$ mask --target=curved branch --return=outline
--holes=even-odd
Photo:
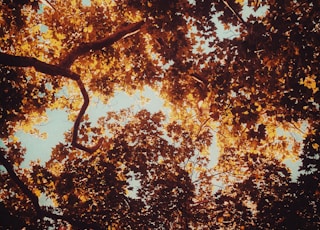
[[[71,144],[76,148],[80,149],[89,153],[95,152],[100,146],[102,144],[103,138],[100,138],[97,144],[91,147],[87,147],[77,143],[79,129],[81,120],[89,104],[89,96],[79,75],[69,70],[69,68],[74,61],[80,56],[84,55],[91,50],[99,50],[105,47],[109,46],[123,38],[135,33],[139,30],[144,23],[144,20],[139,22],[130,24],[126,26],[119,29],[111,35],[103,39],[88,43],[83,43],[75,48],[61,61],[59,66],[49,64],[41,61],[35,58],[30,57],[16,56],[0,52],[0,63],[7,66],[26,67],[34,67],[38,71],[52,76],[61,75],[66,77],[77,82],[82,95],[84,101],[77,117],[74,123],[73,127],[72,142]]]
[[[1,52],[0,53],[0,64],[7,66],[24,67],[33,67],[39,72],[53,76],[60,75],[64,76],[72,80],[80,80],[80,76],[79,75],[59,66],[49,64],[41,61],[35,58],[30,57],[18,56],[8,54]]]
[[[61,61],[59,66],[49,64],[36,59],[36,58],[27,57],[10,55],[2,52],[0,52],[0,63],[7,66],[26,67],[34,67],[38,71],[52,76],[61,75],[76,81],[83,97],[84,101],[75,122],[74,123],[72,141],[72,146],[87,152],[92,153],[96,151],[102,143],[103,139],[102,137],[95,146],[91,147],[86,147],[78,143],[77,142],[78,133],[80,125],[81,120],[84,115],[87,108],[89,104],[89,96],[79,75],[69,70],[69,68],[72,64],[78,57],[83,55],[92,50],[100,50],[104,47],[109,46],[123,38],[131,35],[137,32],[145,22],[141,21],[139,22],[130,24],[126,26],[119,29],[111,35],[103,39],[88,43],[83,43],[75,48]]]
[[[74,123],[72,139],[72,145],[77,148],[87,152],[92,153],[98,149],[102,143],[103,139],[102,137],[94,147],[86,147],[78,143],[77,142],[79,129],[81,120],[89,104],[89,97],[84,85],[79,75],[69,70],[69,68],[74,61],[80,56],[85,54],[91,50],[98,50],[111,45],[122,38],[129,36],[137,32],[145,22],[141,21],[121,28],[111,35],[104,39],[103,39],[89,43],[84,43],[78,46],[74,49],[61,61],[59,66],[54,65],[43,62],[35,58],[30,57],[18,56],[7,54],[0,51],[0,65],[20,67],[33,67],[36,71],[53,76],[61,75],[70,79],[76,81],[84,100],[83,104]],[[5,152],[0,149],[0,162],[6,169],[10,177],[30,200],[35,209],[39,218],[48,217],[55,220],[64,220],[75,226],[87,228],[101,229],[100,225],[86,223],[76,220],[72,216],[58,215],[41,208],[38,197],[32,192],[16,174],[12,165],[5,157]]]
[[[102,229],[99,225],[95,224],[91,224],[83,222],[76,220],[71,216],[61,215],[55,214],[49,211],[43,209],[39,204],[39,200],[38,198],[26,185],[18,176],[14,170],[12,164],[4,157],[5,153],[1,148],[0,151],[0,162],[6,169],[10,177],[14,182],[31,201],[31,202],[34,207],[38,217],[39,218],[47,217],[56,220],[63,220],[69,223],[74,226],[80,227],[81,228],[85,228]]]
[[[119,29],[109,36],[100,40],[95,41],[87,43],[83,43],[74,48],[74,49],[61,60],[60,65],[61,66],[65,68],[69,68],[76,59],[81,56],[89,52],[90,51],[95,51],[103,49],[101,48],[107,47],[113,44],[121,39],[137,32],[141,27],[144,23],[144,21],[140,21],[140,22],[130,24],[126,26]]]
[[[11,55],[0,52],[0,63],[7,66],[26,67],[34,67],[38,71],[52,76],[61,75],[77,82],[84,100],[83,104],[79,112],[73,127],[72,145],[77,148],[87,152],[92,153],[96,151],[100,146],[102,144],[103,138],[100,139],[97,144],[92,147],[86,147],[78,143],[77,142],[78,133],[80,125],[81,120],[89,104],[89,96],[79,75],[67,69],[62,68],[62,67],[49,64],[40,61],[35,58]]]
[[[0,162],[6,169],[9,175],[12,179],[27,197],[29,198],[33,205],[37,213],[37,214],[41,216],[41,207],[40,207],[38,198],[24,183],[17,175],[14,170],[12,165],[4,156],[5,153],[1,148],[0,153]]]
[[[81,79],[78,79],[77,82],[79,88],[83,97],[84,101],[82,106],[74,123],[72,141],[72,145],[77,148],[87,152],[89,153],[93,153],[94,152],[101,146],[103,139],[104,138],[100,138],[98,142],[95,146],[91,147],[86,147],[78,143],[77,144],[78,131],[80,127],[80,123],[82,118],[84,115],[87,108],[89,104],[89,97],[87,92]]]

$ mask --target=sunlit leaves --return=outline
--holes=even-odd
[[[86,33],[91,33],[93,30],[93,25],[87,25],[89,26],[85,27],[83,31]]]
[[[316,79],[317,77],[314,75],[310,76],[308,76],[304,79],[300,78],[300,82],[299,83],[312,90],[314,94],[318,91],[319,91],[319,87],[318,89]]]
[[[53,7],[43,7],[36,13],[38,1],[19,3],[6,1],[1,5],[0,22],[1,51],[16,55],[30,56],[57,66],[76,47],[106,38],[123,25],[145,20],[144,25],[137,31],[100,50],[89,50],[71,63],[70,71],[78,73],[90,99],[94,96],[107,105],[118,90],[132,95],[147,85],[158,92],[165,101],[165,107],[153,114],[146,110],[137,111],[135,106],[103,115],[96,124],[90,118],[91,111],[86,111],[80,122],[77,140],[84,145],[104,138],[97,150],[92,153],[72,147],[72,129],[65,132],[65,140],[60,140],[52,150],[50,160],[46,162],[33,162],[30,169],[20,169],[25,152],[15,131],[19,130],[44,139],[47,135],[36,129],[38,125],[47,122],[47,112],[51,110],[67,111],[69,120],[75,121],[84,102],[76,82],[67,81],[61,76],[48,76],[39,73],[32,68],[16,69],[1,66],[1,134],[6,158],[15,168],[18,176],[36,197],[49,199],[46,210],[71,218],[70,224],[78,219],[103,229],[171,229],[248,229],[252,228],[265,229],[293,228],[289,220],[302,220],[297,226],[312,228],[312,221],[319,223],[319,218],[314,215],[319,209],[319,139],[317,124],[319,120],[319,72],[318,5],[314,2],[282,1],[162,1],[158,0],[140,1],[88,1],[74,0],[70,1],[52,1]],[[4,187],[0,197],[13,214],[22,216],[31,229],[43,229],[53,223],[55,229],[68,220],[56,220],[36,215],[34,207],[5,170],[1,170]],[[296,184],[290,181],[289,169],[282,162],[298,160],[302,159],[301,174]],[[256,11],[245,17],[244,7],[255,10],[268,7],[267,13],[256,16]],[[149,103],[149,97],[140,94],[139,102],[142,106]],[[223,34],[236,27],[230,37]],[[35,228],[32,223],[41,223]]]
[[[8,131],[10,130],[9,126],[9,122],[12,121],[23,119],[23,114],[21,114],[21,110],[22,100],[23,95],[17,94],[15,97],[14,94],[19,90],[23,90],[21,89],[16,89],[11,85],[15,84],[14,80],[17,76],[17,72],[13,69],[1,68],[1,74],[2,76],[0,84],[1,90],[1,111],[0,109],[1,125],[1,137],[5,137],[9,134]],[[8,122],[7,124],[5,123]]]
[[[47,87],[52,83],[45,79],[41,79],[41,75],[35,75],[34,72],[29,72],[23,73],[22,71],[14,69],[2,67],[1,72],[2,76],[0,84],[2,97],[1,104],[1,122],[3,122],[2,128],[7,132],[11,130],[15,127],[19,129],[24,129],[25,132],[33,132],[39,134],[33,127],[36,124],[46,121],[45,109],[48,102],[52,102],[53,98],[53,92],[47,91]],[[40,79],[34,80],[33,78],[39,77]],[[18,121],[14,118],[19,118],[19,121]],[[16,121],[13,125],[10,123]]]
[[[236,3],[243,5],[244,4],[244,0],[235,0]]]
[[[23,131],[23,132],[33,134],[38,136],[39,137],[45,138],[47,134],[43,133],[39,133],[41,132],[36,128],[34,126],[39,124],[47,122],[47,118],[45,113],[40,114],[35,112],[33,112],[27,115],[25,120],[20,122],[20,124],[15,128],[20,129]]]

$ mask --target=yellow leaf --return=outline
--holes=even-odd
[[[33,26],[30,30],[31,33],[36,33],[40,31],[40,25],[35,25],[37,26]]]
[[[64,39],[65,37],[66,39],[66,35],[65,35],[61,33],[56,33],[56,37],[60,40]]]
[[[144,105],[150,102],[151,100],[151,99],[147,97],[142,96],[140,97],[141,105]]]
[[[60,176],[60,175],[63,170],[63,165],[61,163],[57,162],[53,163],[50,167],[50,172],[55,176]]]
[[[93,31],[93,27],[94,26],[90,25],[84,28],[84,32],[89,33],[91,33]]]
[[[43,33],[42,37],[44,38],[42,39],[51,39],[53,34],[52,30],[48,29],[46,33]]]
[[[77,1],[75,0],[71,0],[71,5],[72,7],[76,7],[77,5]]]
[[[30,133],[30,132],[32,129],[32,124],[28,123],[25,123],[22,127],[22,128],[25,133]]]
[[[206,169],[200,166],[196,166],[195,169],[195,171],[200,172],[206,171],[204,170]]]
[[[317,86],[316,81],[317,77],[314,75],[310,75],[312,76],[307,76],[304,80],[302,79],[301,78],[299,83],[310,89],[312,89],[313,93],[315,93],[320,90],[319,89]]]
[[[15,143],[19,141],[19,138],[16,136],[12,136],[11,138],[14,144]]]
[[[125,71],[130,71],[132,67],[130,62],[128,61],[126,61],[125,64]]]
[[[69,196],[66,194],[64,195],[63,195],[62,199],[65,201],[67,201]]]
[[[267,125],[266,130],[266,132],[269,138],[274,138],[276,135],[276,128],[274,127],[275,126]]]
[[[256,109],[257,112],[260,112],[262,109],[261,105],[259,103],[255,102],[254,104],[257,108]]]
[[[318,150],[319,148],[319,144],[315,143],[312,144],[313,149]]]
[[[28,43],[24,43],[21,47],[21,48],[23,51],[28,50],[30,50],[30,45]]]
[[[208,148],[206,147],[205,147],[201,150],[200,154],[203,156],[209,156],[210,154],[210,152]]]
[[[126,181],[126,178],[124,174],[121,173],[117,175],[117,178],[121,181]]]
[[[48,135],[46,132],[44,132],[40,134],[40,138],[43,139],[47,139]]]
[[[81,202],[86,202],[88,200],[86,196],[82,194],[77,197],[79,198]]]
[[[193,101],[194,99],[194,97],[192,93],[188,93],[190,94],[187,94],[187,97],[188,101]]]
[[[72,108],[76,110],[79,110],[81,107],[83,103],[83,101],[81,100],[74,100],[72,104]]]
[[[186,166],[186,169],[185,169],[190,175],[192,172],[193,168],[193,164],[190,162],[188,162]]]
[[[68,115],[68,120],[73,121],[75,121],[78,115],[79,114],[73,113],[72,113]]]
[[[51,199],[53,203],[53,207],[58,207],[59,205],[58,201],[55,199]]]
[[[243,6],[244,4],[244,0],[235,0],[235,2]]]
[[[33,191],[36,196],[39,197],[40,197],[41,193],[41,191],[40,190],[36,188],[37,189],[33,189],[35,190]]]

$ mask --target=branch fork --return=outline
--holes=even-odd
[[[89,104],[89,98],[88,93],[81,79],[80,75],[71,71],[70,68],[74,61],[79,57],[91,51],[95,51],[111,45],[116,42],[125,37],[131,36],[133,34],[137,33],[144,23],[142,20],[141,22],[133,23],[119,29],[114,33],[106,38],[88,43],[84,43],[79,45],[61,60],[60,65],[49,64],[41,61],[35,58],[22,56],[17,56],[5,53],[0,51],[0,65],[20,67],[33,67],[37,71],[54,77],[60,75],[72,80],[76,81],[84,100],[83,104],[74,123],[71,145],[74,147],[89,153],[94,153],[101,145],[104,139],[100,138],[97,144],[91,147],[87,147],[79,143],[78,142],[78,133],[81,120],[83,117]],[[57,220],[64,220],[75,226],[93,229],[102,229],[97,225],[75,220],[72,216],[62,215],[58,215],[51,212],[40,206],[38,198],[33,191],[29,189],[27,185],[20,179],[15,171],[11,162],[6,159],[4,150],[0,148],[0,162],[6,169],[10,177],[21,190],[30,200],[36,212],[38,218],[48,217]]]
[[[7,54],[0,51],[0,64],[8,66],[25,67],[34,67],[36,71],[53,76],[61,75],[72,80],[76,81],[78,86],[80,90],[84,101],[76,119],[74,123],[73,129],[72,140],[71,144],[76,148],[91,153],[95,152],[101,145],[103,141],[103,138],[100,139],[97,144],[91,147],[87,147],[77,142],[80,125],[81,120],[85,113],[88,107],[89,103],[89,97],[82,80],[80,76],[70,70],[70,68],[74,61],[79,57],[91,51],[101,50],[102,48],[110,46],[121,39],[132,35],[138,32],[144,23],[144,20],[139,22],[130,24],[119,29],[115,32],[106,38],[88,43],[83,43],[74,48],[74,49],[61,60],[59,65],[54,65],[43,62],[35,58],[30,57],[18,56]]]

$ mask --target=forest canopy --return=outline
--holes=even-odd
[[[0,175],[0,229],[276,229],[320,229],[320,114],[319,110],[320,98],[319,64],[320,44],[320,1],[196,0],[118,0],[1,0],[0,9]],[[66,115],[73,127],[63,131],[63,137],[55,144],[46,160],[27,161],[28,149],[17,135],[17,131],[32,135],[33,139],[50,139],[46,132],[39,131],[38,125],[48,120],[53,110]],[[98,120],[93,120],[93,111],[88,109],[94,99],[106,106],[121,92],[131,95],[145,92],[146,88],[151,89],[165,104],[155,112],[144,108],[138,110],[131,107],[100,113]],[[34,154],[41,155],[44,149],[36,148]],[[300,167],[296,170],[287,162],[293,162]],[[148,95],[142,96],[148,102]]]

